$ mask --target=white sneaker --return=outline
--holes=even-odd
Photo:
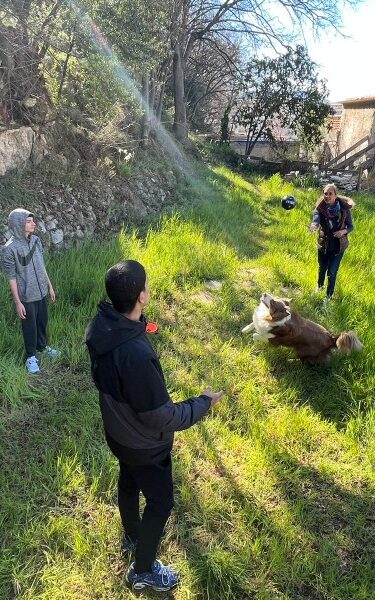
[[[54,358],[60,355],[61,353],[60,351],[49,346],[47,346],[43,349],[42,353],[49,356],[50,357]]]
[[[28,372],[34,374],[39,372],[40,370],[36,356],[30,356],[26,361],[26,368]]]
[[[323,300],[323,301],[322,305],[324,309],[328,309],[329,306],[332,300],[332,296],[326,296]]]

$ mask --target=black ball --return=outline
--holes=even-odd
[[[296,206],[297,202],[294,196],[290,195],[288,195],[284,197],[281,202],[282,207],[286,210],[290,210],[294,208]]]

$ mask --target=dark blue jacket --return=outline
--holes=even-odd
[[[108,302],[100,302],[98,309],[98,313],[91,323],[86,333],[86,342],[90,353],[92,377],[99,391],[100,405],[107,440],[114,453],[124,462],[131,464],[149,464],[161,461],[172,448],[174,431],[187,429],[205,416],[211,406],[211,399],[203,395],[191,398],[182,402],[174,403],[168,394],[161,365],[154,350],[145,333],[146,320],[133,321],[118,312]]]

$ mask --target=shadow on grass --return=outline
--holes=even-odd
[[[327,573],[327,582],[333,583],[332,574],[336,572],[335,578],[346,593],[347,598],[371,598],[375,588],[375,557],[373,550],[375,542],[374,500],[374,490],[362,484],[360,493],[356,493],[341,486],[330,475],[324,475],[314,467],[302,463],[286,452],[278,450],[273,455],[273,472],[276,476],[279,489],[288,505],[298,507],[292,514],[299,526],[308,531],[314,538],[314,544],[317,554],[316,571],[323,574]]]
[[[206,185],[208,194],[197,202],[192,210],[187,216],[194,222],[205,223],[206,234],[208,238],[216,243],[220,242],[228,245],[236,251],[239,257],[243,260],[256,257],[267,250],[267,236],[266,227],[274,222],[274,217],[262,197],[255,192],[246,185],[241,189],[235,189],[240,187],[240,183],[235,185],[224,175],[216,173],[210,173],[212,179]]]
[[[25,563],[29,565],[29,582],[42,578],[45,561],[43,552],[57,547],[60,556],[70,557],[71,552],[64,539],[65,531],[55,533],[56,537],[44,539],[43,532],[52,513],[56,517],[67,513],[75,520],[91,518],[82,509],[84,498],[64,491],[65,484],[54,480],[58,453],[66,456],[68,444],[76,449],[78,462],[88,481],[98,480],[96,495],[115,511],[114,498],[108,498],[109,474],[94,456],[105,448],[96,398],[87,404],[79,394],[79,386],[86,393],[89,386],[86,374],[80,383],[66,373],[63,391],[60,379],[64,374],[55,372],[46,383],[45,400],[29,411],[23,423],[19,419],[13,428],[11,423],[1,447],[9,459],[2,469],[2,475],[10,486],[2,497],[10,529],[3,528],[3,543],[8,550],[1,571],[1,588],[4,598],[12,598],[12,578],[21,571]],[[294,516],[295,522],[314,536],[313,550],[318,556],[314,573],[297,572],[294,581],[274,566],[266,575],[263,561],[264,576],[268,582],[297,600],[319,600],[330,596],[317,591],[312,581],[321,571],[323,579],[330,569],[343,578],[343,583],[370,586],[370,576],[365,572],[367,544],[374,541],[369,531],[365,532],[365,518],[370,516],[372,507],[369,497],[356,496],[342,489],[330,479],[301,464],[289,455],[273,449],[273,469],[286,502],[303,506]],[[229,538],[230,528],[224,533],[210,529],[209,519],[204,524],[214,540],[215,549],[203,543],[196,526],[188,517],[193,512],[206,516],[206,499],[193,492],[187,505],[180,496],[178,487],[178,519],[185,523],[178,541],[186,554],[197,582],[195,586],[200,598],[252,599],[256,597],[258,581],[257,569],[262,567],[255,561],[249,566],[249,553],[241,549],[237,556]],[[272,519],[272,512],[266,511],[252,495],[244,492],[238,480],[227,469],[217,452],[214,440],[202,423],[203,440],[210,448],[213,459],[212,475],[224,480],[225,500],[242,511],[241,518],[251,537],[265,538],[262,549],[272,565],[271,539],[286,554],[281,557],[286,565],[289,559],[287,548],[290,542]],[[118,579],[113,585],[120,590],[127,565],[116,554],[116,541],[108,551]],[[335,535],[343,533],[350,542],[350,558],[342,543],[337,551]],[[201,476],[198,461],[189,474],[192,490],[196,479]],[[75,404],[66,405],[62,399],[73,389],[77,392]],[[90,411],[96,415],[90,417],[90,427],[85,430],[84,424]],[[139,597],[156,598],[156,594],[150,592]],[[86,496],[88,490],[83,486],[80,493]],[[34,533],[39,525],[42,533]],[[113,533],[108,537],[113,544]],[[191,447],[193,457],[196,449]]]
[[[352,398],[346,387],[342,385],[341,378],[342,369],[340,360],[351,360],[347,358],[342,359],[336,355],[331,357],[330,362],[325,365],[306,365],[297,358],[291,349],[264,347],[264,355],[271,373],[277,380],[281,393],[289,397],[291,393],[294,398],[293,405],[308,405],[325,419],[332,421],[339,429],[352,413]]]
[[[370,598],[375,586],[373,545],[375,541],[373,490],[362,488],[362,494],[354,493],[337,484],[332,477],[322,475],[314,468],[303,464],[285,451],[280,451],[270,439],[267,449],[272,460],[272,472],[276,480],[277,491],[282,497],[288,508],[284,518],[277,520],[277,508],[274,497],[261,506],[253,494],[244,491],[239,480],[226,467],[217,451],[214,439],[203,423],[202,428],[202,440],[209,449],[213,464],[212,476],[221,478],[220,490],[230,506],[235,506],[241,522],[247,527],[249,545],[256,539],[263,540],[254,557],[244,554],[238,556],[238,576],[231,572],[230,565],[218,581],[217,570],[211,570],[207,560],[209,549],[195,534],[196,524],[189,520],[190,513],[204,515],[207,499],[196,492],[187,505],[180,499],[179,518],[186,521],[185,531],[190,533],[180,538],[180,542],[193,568],[199,576],[198,589],[207,590],[207,595],[203,592],[201,598],[211,598],[208,580],[212,585],[212,590],[222,589],[222,597],[247,599],[259,597],[260,589],[252,589],[252,579],[256,587],[262,579],[262,571],[267,583],[279,598],[280,593],[296,600],[319,600],[331,598]],[[216,544],[230,555],[234,552],[231,542],[234,524],[232,514],[232,524],[216,532]],[[198,467],[189,474],[192,487],[201,476]],[[221,581],[227,579],[227,589],[223,589]],[[222,517],[225,524],[226,520],[224,505]],[[211,530],[211,536],[215,536],[215,530]],[[307,532],[301,538],[300,531]],[[239,539],[240,544],[247,541]],[[196,450],[192,447],[192,455]]]

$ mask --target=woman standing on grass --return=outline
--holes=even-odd
[[[313,232],[319,229],[318,240],[318,263],[319,267],[318,284],[318,290],[323,288],[326,275],[328,276],[328,283],[326,293],[326,297],[328,300],[332,298],[334,291],[336,279],[339,267],[345,250],[349,246],[348,235],[354,228],[352,219],[351,210],[355,205],[352,199],[342,196],[338,196],[336,186],[333,184],[326,185],[313,213],[313,220],[310,226],[310,231]]]

